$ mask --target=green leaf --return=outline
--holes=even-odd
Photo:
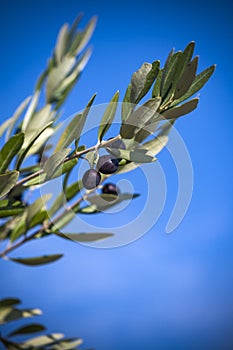
[[[12,171],[5,174],[1,175],[0,176],[0,198],[5,196],[15,185],[17,181],[19,176],[19,172],[17,171]]]
[[[30,100],[31,100],[31,96],[29,96],[22,102],[16,110],[11,118],[11,124],[8,130],[6,135],[6,139],[9,139],[10,136],[15,126],[15,125],[20,117],[23,113],[28,105]]]
[[[66,78],[71,71],[74,66],[76,61],[75,57],[68,56],[63,58],[62,62],[57,66],[52,69],[48,76],[47,84],[46,89],[46,98],[48,103],[53,103],[54,101],[54,94],[56,90],[64,79]]]
[[[129,84],[126,91],[121,108],[121,118],[123,123],[125,123],[129,116],[132,110],[133,110],[134,104],[131,103],[131,98],[130,100],[132,86],[133,85]]]
[[[63,257],[63,254],[54,254],[52,255],[46,255],[37,257],[29,258],[9,258],[10,260],[24,265],[31,266],[37,266],[45,264],[51,263]]]
[[[170,105],[173,106],[174,106],[179,104],[185,100],[189,98],[202,88],[206,83],[209,79],[213,73],[215,69],[216,65],[213,65],[200,73],[200,74],[197,75],[193,82],[191,86],[188,90],[183,96],[176,100]]]
[[[147,73],[146,79],[144,85],[144,86],[141,91],[135,102],[137,103],[147,94],[155,80],[158,75],[158,74],[160,70],[160,61],[158,60],[152,63],[152,67],[148,74]]]
[[[146,84],[147,78],[147,76],[152,69],[152,64],[146,62],[142,64],[142,66],[132,75],[131,84],[131,94],[130,99],[132,103],[137,103],[138,99]]]
[[[167,110],[161,113],[162,117],[166,119],[175,119],[179,117],[187,114],[191,112],[196,109],[199,101],[198,97],[193,99],[187,102],[180,106],[173,108]]]
[[[174,99],[178,99],[186,93],[192,84],[195,78],[197,69],[198,61],[198,57],[195,57],[192,61],[187,63],[179,80],[176,86],[176,88],[174,94]]]
[[[74,241],[79,242],[90,242],[97,241],[111,237],[115,234],[111,233],[65,233],[65,234],[55,232],[60,236],[65,236],[62,238],[67,238]]]
[[[101,141],[102,141],[103,136],[104,136],[110,127],[112,122],[113,122],[116,112],[118,104],[119,96],[119,91],[117,91],[114,95],[109,104],[101,120],[98,132],[98,140]]]
[[[12,118],[9,118],[11,119],[7,119],[2,125],[1,123],[0,130],[0,137],[2,136],[7,129],[11,124],[12,122]]]
[[[9,307],[11,306],[5,306],[7,307],[2,307],[0,310],[0,324],[2,324],[17,320],[22,318],[26,318],[33,317],[39,315],[43,314],[42,313],[40,309],[26,309],[20,310],[15,308]]]
[[[22,126],[22,131],[25,131],[27,129],[29,122],[33,115],[38,105],[38,103],[40,95],[40,91],[38,89],[34,94],[31,100],[25,115],[23,119]]]
[[[125,124],[122,125],[120,130],[120,134],[123,139],[129,139],[134,138],[137,133],[138,132],[145,127],[146,124],[149,123],[156,113],[159,107],[161,102],[161,98],[157,97],[159,98],[151,99],[149,100],[133,112],[128,119]]]
[[[158,74],[152,91],[152,98],[155,98],[160,97],[161,93],[160,95],[160,90],[162,78],[164,69],[161,69]]]
[[[0,308],[5,307],[16,305],[21,303],[21,300],[17,298],[4,298],[6,299],[1,299],[0,302]]]
[[[122,158],[133,162],[140,163],[145,163],[152,162],[156,161],[156,159],[152,153],[150,153],[147,149],[137,148],[139,149],[129,150],[123,150],[111,148],[112,149],[109,149],[112,154],[119,158]]]
[[[23,133],[19,133],[9,139],[0,152],[0,173],[4,173],[7,169],[15,155],[18,153],[22,146],[24,141],[24,135]]]
[[[91,204],[91,205],[95,205],[97,210],[100,211],[102,211],[108,209],[113,206],[116,205],[125,200],[129,200],[135,198],[139,196],[138,194],[123,193],[116,196],[117,195],[105,194],[89,196],[87,199]]]
[[[75,158],[61,164],[56,170],[53,174],[51,179],[54,179],[61,176],[61,175],[70,171],[77,163],[77,159]],[[47,181],[47,178],[45,173],[41,173],[43,174],[40,174],[34,178],[30,180],[28,180],[25,184],[24,182],[24,186],[31,186],[40,185]]]
[[[57,343],[53,345],[53,349],[56,350],[72,350],[77,349],[77,346],[81,345],[83,343],[83,339],[69,338],[63,340],[63,339]]]
[[[51,122],[46,125],[40,130],[35,131],[27,141],[26,143],[24,142],[22,153],[21,151],[17,160],[16,167],[17,171],[19,169],[22,163],[30,149],[33,145],[35,142],[40,136],[49,126],[53,124],[53,122]]]
[[[43,166],[43,169],[47,176],[47,178],[50,178],[54,173],[57,168],[64,160],[71,150],[71,148],[67,149],[64,149],[59,151],[55,153],[50,157],[46,160]]]
[[[161,130],[157,136],[153,139],[143,144],[142,147],[146,149],[156,156],[166,145],[168,141],[168,135],[171,129],[173,124],[169,122],[166,122],[161,128]]]
[[[66,193],[60,193],[57,197],[53,204],[49,210],[49,216],[51,216],[53,215],[62,207],[66,200],[68,201],[75,197],[76,193],[77,195],[83,187],[82,180],[75,182],[66,188]]]
[[[10,204],[3,206],[1,204],[0,211],[0,218],[11,216],[19,215],[20,214],[24,212],[25,209],[26,208],[21,205],[17,205],[17,206],[14,204]],[[10,203],[8,202],[10,201],[6,200],[7,203]],[[0,202],[4,202],[2,201],[0,201]]]
[[[43,126],[49,123],[55,116],[55,111],[52,110],[52,108],[51,104],[46,104],[45,106],[38,111],[34,113],[28,124],[27,129],[35,131],[36,130],[43,128]]]
[[[97,19],[97,17],[95,16],[91,18],[91,19],[84,30],[81,35],[81,39],[76,47],[72,47],[73,51],[72,53],[77,56],[83,49],[89,41],[94,31],[96,25]]]
[[[55,54],[56,62],[60,63],[67,52],[68,44],[69,33],[69,29],[68,24],[64,24],[60,30],[59,34],[58,35],[57,41],[55,49]]]
[[[47,345],[48,346],[58,341],[64,337],[64,335],[60,333],[54,333],[52,334],[39,336],[28,340],[23,343],[23,350],[24,348],[27,349],[47,349]],[[54,348],[49,348],[52,349]]]
[[[28,324],[30,325],[23,326],[13,331],[9,334],[8,333],[8,337],[10,337],[18,335],[22,335],[34,333],[40,332],[46,330],[46,329],[43,325],[39,324]]]
[[[80,208],[78,212],[82,214],[91,214],[98,213],[98,212],[95,205],[90,205]]]
[[[133,170],[134,170],[140,166],[140,164],[132,162],[129,161],[129,162],[123,165],[120,165],[116,173],[117,174],[121,174],[132,171]]]
[[[54,152],[57,152],[69,146],[75,139],[79,139],[84,125],[91,106],[93,103],[96,96],[96,94],[94,94],[87,105],[83,113],[78,113],[72,120],[66,128],[60,138]]]
[[[164,69],[162,88],[161,86],[161,95],[163,99],[168,93],[174,81],[175,77],[177,73],[177,67],[182,56],[182,52],[180,51],[176,53],[175,53],[170,59],[168,64],[166,68],[166,72]]]
[[[166,77],[169,66],[175,51],[174,48],[170,51],[170,52],[167,58],[163,69],[163,73],[161,79],[160,89],[160,93],[162,93],[163,86],[165,78]]]

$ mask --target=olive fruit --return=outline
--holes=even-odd
[[[110,194],[115,195],[117,196],[119,192],[119,190],[115,184],[111,183],[107,183],[103,186],[102,191],[102,193],[105,194]]]
[[[94,169],[88,169],[84,174],[82,180],[83,186],[87,189],[92,189],[96,188],[99,184],[101,180],[101,176],[99,172]]]
[[[98,171],[99,171],[104,174],[111,174],[117,171],[118,169],[118,159],[113,156],[105,155],[100,157],[97,163],[97,167]]]
[[[126,148],[126,146],[124,142],[120,139],[113,141],[109,146],[112,148],[125,150]],[[113,139],[111,138],[109,139],[107,140],[109,140]]]

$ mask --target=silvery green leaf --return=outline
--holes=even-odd
[[[88,103],[86,107],[82,113],[78,113],[72,120],[66,128],[60,138],[58,142],[54,152],[57,152],[69,146],[74,140],[78,140],[79,139],[86,120],[88,114],[91,106],[93,103],[96,96],[96,94],[94,94]]]
[[[15,216],[21,214],[25,211],[25,207],[19,202],[12,203],[11,204],[9,200],[0,200],[0,218],[8,217],[11,216]]]
[[[46,125],[40,130],[35,130],[27,140],[26,137],[27,134],[25,134],[25,137],[22,151],[21,151],[17,160],[16,167],[16,169],[19,169],[23,161],[30,149],[43,132],[53,124],[53,122],[51,122]]]
[[[216,65],[213,65],[206,69],[196,76],[191,86],[188,90],[183,96],[176,100],[171,104],[171,106],[175,106],[175,105],[179,104],[185,100],[189,98],[202,88],[206,83],[209,79],[213,73],[216,67]]]
[[[125,200],[129,200],[138,197],[138,194],[123,193],[123,194],[114,195],[110,194],[103,194],[90,196],[86,199],[92,204],[90,205],[95,205],[97,210],[100,211],[106,210],[115,205]]]
[[[16,305],[21,303],[21,300],[17,298],[3,298],[5,299],[1,299],[0,302],[0,308],[10,306]]]
[[[24,140],[24,135],[23,133],[19,133],[10,138],[4,146],[0,152],[0,173],[4,173],[7,169],[15,155],[19,152],[23,144]]]
[[[148,73],[152,70],[152,64],[146,62],[132,75],[131,84],[131,94],[130,99],[132,103],[136,103],[137,100],[139,96],[145,85],[147,78]]]
[[[15,185],[17,181],[19,176],[19,172],[17,171],[12,171],[5,174],[0,175],[0,198],[4,197]]]
[[[60,64],[52,69],[48,76],[47,84],[46,89],[46,98],[48,103],[50,103],[54,102],[54,94],[61,83],[68,75],[71,71],[75,64],[76,59],[77,58],[73,57],[68,56],[70,57],[65,57]]]
[[[67,52],[68,45],[69,31],[69,27],[67,23],[63,25],[59,32],[55,49],[55,56],[56,62],[60,63],[66,54]]]
[[[177,73],[177,67],[182,56],[182,52],[180,51],[172,55],[166,68],[166,73],[164,69],[164,71],[162,80],[161,93],[162,98],[166,97],[166,96],[171,88],[172,85],[175,79],[175,77]]]
[[[186,93],[192,84],[195,78],[197,69],[198,61],[198,57],[195,57],[192,61],[187,63],[185,67],[181,76],[180,77],[175,89],[174,95],[174,99],[178,99]]]
[[[126,91],[123,101],[121,109],[121,118],[123,123],[125,123],[129,116],[134,106],[131,102],[130,95],[131,97],[131,88],[132,88],[131,84],[129,84]]]
[[[97,19],[97,18],[95,15],[89,22],[86,27],[81,34],[81,38],[77,46],[73,48],[73,54],[76,56],[82,51],[89,41],[94,31],[96,25]]]
[[[148,73],[145,81],[144,86],[141,91],[135,102],[136,103],[137,103],[147,94],[155,80],[158,75],[159,71],[160,71],[159,66],[160,68],[160,61],[158,60],[154,62],[153,61],[151,69]]]
[[[145,149],[146,149],[156,156],[166,145],[168,141],[168,135],[171,129],[173,124],[169,122],[166,122],[161,128],[161,130],[157,136],[153,139],[145,143],[141,146]]]
[[[7,130],[6,137],[7,141],[9,139],[12,132],[15,126],[15,125],[20,117],[23,113],[28,105],[31,99],[31,96],[29,96],[22,102],[16,110],[11,118],[11,123],[9,129]]]
[[[51,263],[63,257],[63,254],[54,254],[52,255],[45,255],[37,257],[29,258],[10,258],[10,260],[24,265],[33,266],[37,266],[45,264]]]
[[[115,116],[118,104],[119,96],[119,91],[117,91],[112,98],[106,109],[102,118],[100,124],[98,132],[98,140],[101,141],[102,141],[103,136],[104,136],[110,127],[113,120]]]
[[[27,318],[37,316],[42,314],[42,311],[39,309],[24,309],[22,310],[14,308],[10,306],[2,308],[1,307],[0,314],[0,324],[8,323],[9,322],[18,320],[22,318]],[[12,260],[14,259],[9,259]]]
[[[10,118],[8,119],[2,124],[1,123],[0,130],[0,138],[8,128],[8,126],[9,128],[12,122],[12,118]]]
[[[67,149],[64,149],[59,151],[55,153],[50,157],[46,160],[42,167],[47,176],[47,178],[50,178],[54,173],[57,168],[64,160],[71,150],[71,148]]]
[[[92,242],[97,241],[111,237],[115,234],[111,233],[91,233],[87,232],[89,233],[66,233],[64,234],[55,232],[60,236],[65,236],[63,237],[78,242],[84,242],[82,243],[88,242]]]
[[[42,127],[48,123],[53,119],[54,119],[55,113],[55,111],[52,111],[52,107],[50,104],[46,104],[44,107],[35,112],[33,116],[28,124],[27,129],[32,130],[40,129]]]
[[[27,350],[28,349],[44,349],[42,348],[48,349],[46,348],[55,342],[57,342],[65,336],[61,333],[51,333],[53,334],[44,335],[32,338],[28,340],[23,343],[22,348],[23,349]]]
[[[152,91],[152,98],[156,98],[161,96],[160,90],[161,88],[161,83],[164,69],[161,69],[158,74]]]
[[[136,133],[140,130],[152,119],[159,107],[161,102],[161,98],[156,98],[154,99],[152,98],[145,103],[137,109],[133,111],[128,119],[127,119],[125,124],[122,124],[120,131],[121,137],[124,139],[130,139],[135,137]]]
[[[27,129],[29,122],[33,115],[38,105],[38,103],[40,95],[40,90],[36,90],[31,100],[25,115],[23,119],[22,126],[22,131],[25,131]]]
[[[180,106],[171,108],[165,111],[161,114],[163,118],[168,119],[175,119],[179,117],[187,114],[191,112],[196,109],[199,101],[198,97],[193,99],[187,102]]]
[[[8,334],[8,337],[12,337],[18,335],[22,335],[36,333],[46,330],[46,329],[43,325],[33,323],[35,324],[31,324],[24,326],[20,327]]]
[[[139,163],[146,163],[155,161],[156,159],[153,154],[146,149],[138,148],[139,149],[129,150],[123,150],[111,148],[112,149],[109,149],[112,154],[119,158],[122,158],[128,160],[132,162]]]

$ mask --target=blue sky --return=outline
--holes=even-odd
[[[168,152],[164,150],[159,156],[159,161],[166,178],[167,196],[165,207],[157,223],[145,236],[133,243],[117,249],[95,249],[52,238],[42,240],[21,248],[16,255],[65,252],[65,258],[54,264],[33,269],[1,261],[1,296],[18,296],[24,300],[24,305],[39,307],[45,311],[42,319],[50,331],[63,331],[70,336],[78,335],[84,338],[86,347],[93,347],[97,350],[162,349],[229,349],[233,344],[232,328],[233,318],[233,262],[232,247],[233,243],[232,204],[232,118],[231,114],[232,82],[232,67],[231,20],[232,6],[230,1],[215,3],[204,1],[189,2],[121,1],[112,4],[106,1],[87,2],[83,1],[15,1],[11,0],[0,4],[0,32],[1,56],[0,83],[1,121],[10,116],[18,104],[31,93],[36,79],[44,67],[54,45],[58,30],[65,21],[71,23],[80,10],[85,14],[83,24],[94,14],[98,14],[98,24],[91,43],[94,47],[94,53],[82,77],[66,103],[64,115],[66,117],[83,108],[94,92],[98,93],[96,103],[107,103],[116,90],[120,90],[122,98],[131,75],[143,62],[161,59],[162,64],[171,48],[183,49],[190,40],[196,40],[196,54],[200,55],[199,70],[216,63],[217,67],[215,74],[201,92],[201,100],[198,109],[190,115],[180,119],[176,126],[184,141],[191,157],[194,171],[194,191],[190,207],[183,221],[170,236],[164,232],[177,195],[177,176],[175,167]],[[136,192],[142,192],[141,196],[125,216],[138,209],[145,199],[146,184],[133,173],[130,178]],[[110,221],[115,219],[111,216],[104,219]]]

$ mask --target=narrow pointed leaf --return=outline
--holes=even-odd
[[[24,131],[26,130],[31,119],[38,105],[38,103],[40,95],[40,90],[36,90],[32,98],[31,99],[30,103],[28,107],[25,115],[23,119],[22,127],[22,131]]]
[[[179,104],[185,100],[189,98],[201,89],[206,83],[214,72],[216,66],[214,65],[199,73],[201,74],[199,74],[197,75],[193,82],[191,86],[185,94],[181,97],[173,102],[171,105],[172,106]]]
[[[132,103],[136,103],[141,92],[144,88],[145,84],[146,84],[147,76],[152,69],[152,64],[146,62],[132,75],[131,84],[131,96],[130,98]]]
[[[95,195],[88,197],[87,201],[91,203],[89,204],[95,205],[97,210],[100,211],[106,210],[110,208],[115,205],[116,205],[125,200],[128,200],[133,199],[138,197],[138,194],[122,193],[124,194],[115,195],[107,194]]]
[[[161,91],[161,84],[163,73],[163,69],[161,69],[158,74],[152,91],[152,98],[156,98],[161,96],[160,89]]]
[[[22,335],[36,333],[46,330],[46,329],[43,325],[39,324],[32,324],[24,326],[23,326],[13,331],[9,334],[8,333],[8,337],[12,337],[18,335]]]
[[[166,145],[168,141],[168,135],[171,129],[173,124],[169,122],[168,122],[163,125],[159,134],[153,139],[149,141],[144,143],[142,146],[145,150],[146,149],[156,156]]]
[[[63,254],[55,254],[51,255],[46,255],[38,257],[30,258],[10,258],[10,260],[15,262],[18,263],[29,266],[37,266],[46,264],[51,263],[63,257]]]
[[[168,93],[175,79],[175,77],[177,73],[177,67],[182,56],[182,52],[177,52],[171,57],[166,69],[166,75],[164,72],[163,78],[163,82],[161,90],[161,96],[164,98]]]
[[[139,131],[152,119],[159,107],[161,102],[161,98],[154,98],[156,99],[151,99],[149,100],[133,112],[127,120],[126,123],[121,126],[120,133],[122,138],[125,139],[130,139],[134,137],[138,131]]]
[[[6,137],[8,140],[18,120],[25,110],[29,103],[31,99],[31,96],[29,96],[22,102],[16,110],[11,118],[11,124],[6,134]]]
[[[94,94],[87,105],[83,113],[78,113],[72,120],[66,128],[60,138],[54,152],[57,152],[69,146],[74,140],[78,140],[79,139],[86,120],[88,114],[91,106],[93,103],[96,96],[96,94]]]
[[[49,346],[54,343],[58,341],[64,337],[64,335],[60,333],[54,333],[52,334],[39,336],[28,340],[23,343],[23,349],[43,349],[43,348],[47,349],[47,346]]]
[[[102,141],[103,136],[104,136],[110,127],[113,120],[115,116],[118,104],[119,96],[119,91],[117,91],[114,95],[106,109],[106,111],[105,111],[101,121],[100,124],[98,132],[98,137],[99,141]]]
[[[77,55],[80,53],[87,44],[89,41],[93,33],[96,26],[97,18],[95,15],[89,22],[84,30],[82,34],[81,39],[78,45],[74,50],[74,54]]]
[[[33,145],[35,142],[46,129],[50,127],[49,126],[53,124],[53,122],[51,122],[46,125],[40,130],[34,132],[31,137],[28,141],[26,145],[25,146],[25,141],[23,147],[25,147],[20,154],[17,160],[16,167],[17,171],[19,169],[22,163],[30,149]]]
[[[67,51],[69,34],[69,28],[68,24],[64,24],[60,30],[59,34],[58,35],[57,41],[55,49],[55,57],[57,62],[61,62]]]
[[[187,102],[180,106],[173,108],[167,110],[161,114],[163,118],[168,119],[175,119],[179,117],[187,114],[190,113],[197,108],[197,107],[199,100],[198,98],[195,98]]]
[[[110,151],[112,154],[119,158],[122,158],[133,162],[140,163],[145,163],[157,161],[153,154],[148,151],[146,150],[148,149],[141,149],[143,148],[132,150],[133,151],[116,149],[111,148]]]
[[[16,305],[21,303],[21,300],[17,298],[4,298],[6,299],[1,299],[0,302],[0,308],[10,306]]]
[[[10,119],[7,119],[4,123],[0,125],[0,138],[10,126],[12,122],[12,118],[8,118]]]
[[[115,234],[111,233],[66,233],[64,234],[59,234],[59,236],[65,236],[63,237],[78,242],[90,242],[97,241],[111,237]],[[56,234],[58,234],[57,232]]]
[[[19,176],[19,172],[17,171],[13,171],[6,173],[7,174],[0,175],[0,198],[4,197],[15,185],[17,181]]]
[[[12,308],[11,306],[7,306],[0,309],[0,324],[8,323],[9,322],[18,320],[23,318],[27,318],[37,316],[42,314],[41,310],[39,309],[25,309],[21,310],[21,309]]]
[[[0,152],[0,173],[4,173],[7,169],[15,155],[19,152],[23,144],[24,140],[24,135],[23,133],[19,133],[9,139]]]
[[[63,149],[65,150],[61,150],[55,153],[50,157],[46,160],[43,166],[43,169],[47,176],[47,178],[50,178],[54,173],[57,168],[63,161],[69,153],[70,153],[71,149]]]
[[[187,63],[187,64],[180,78],[178,83],[177,83],[174,95],[174,99],[178,99],[186,93],[192,84],[195,78],[197,69],[198,61],[198,57],[195,57],[191,62]]]
[[[123,101],[121,109],[121,118],[123,123],[127,120],[132,110],[134,105],[131,102],[130,95],[131,97],[131,91],[132,87],[131,84],[129,84],[126,91]]]

